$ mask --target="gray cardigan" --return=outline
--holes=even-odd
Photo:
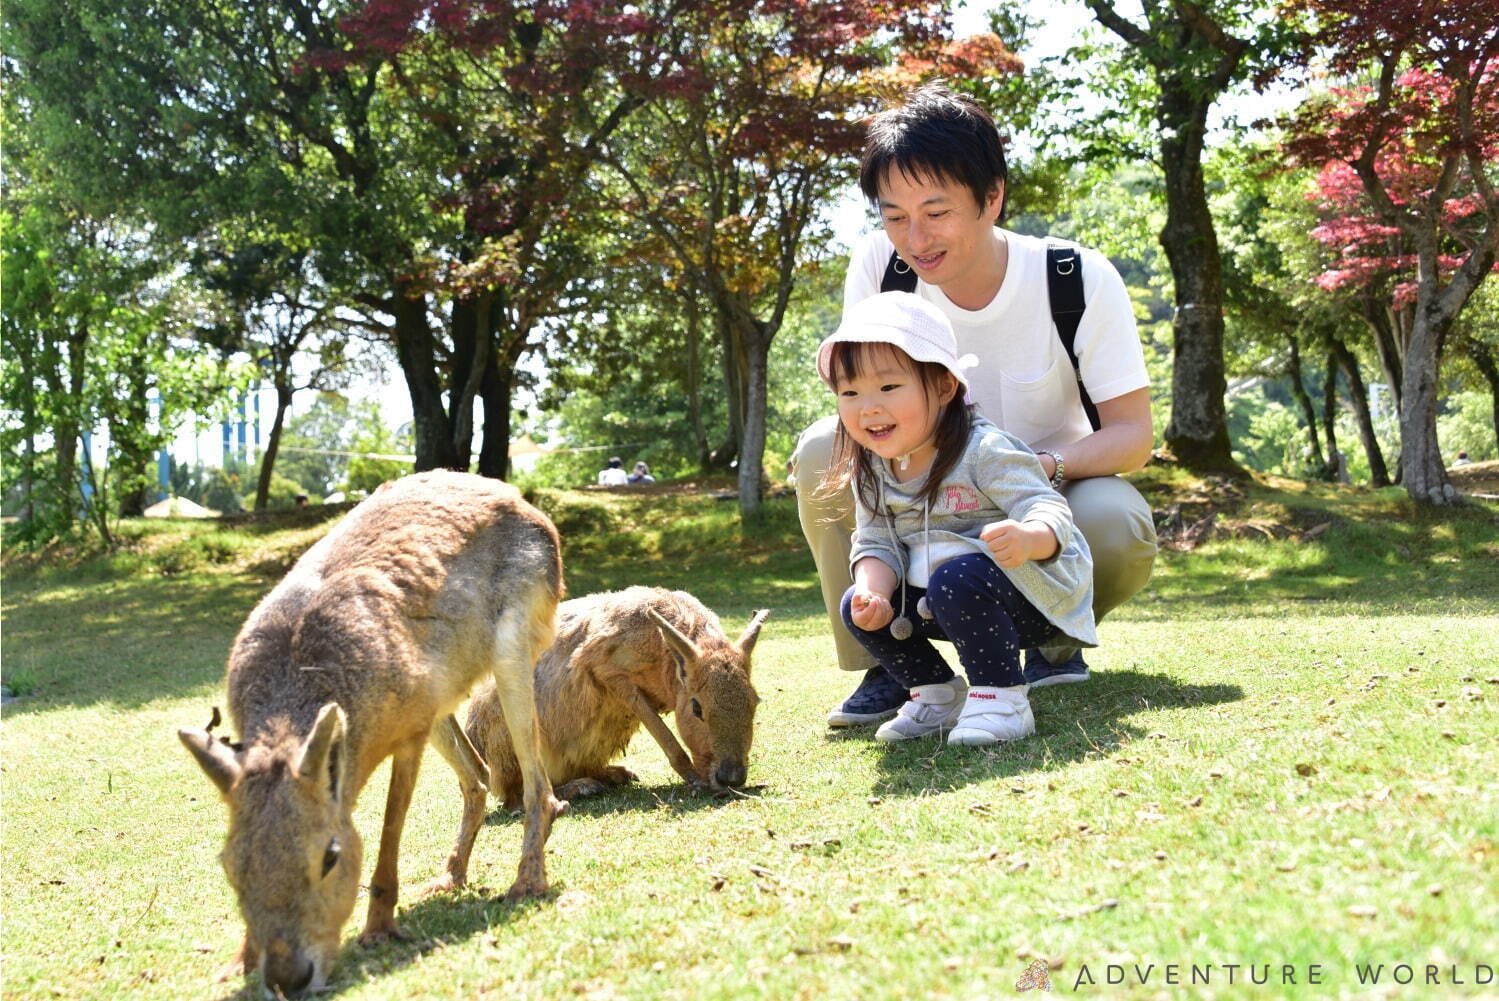
[[[943,488],[929,513],[919,498],[927,483],[926,474],[904,483],[897,482],[887,461],[877,459],[873,464],[879,478],[880,494],[889,514],[874,512],[858,501],[850,565],[869,555],[878,558],[913,586],[925,587],[933,569],[958,555],[975,552],[993,556],[978,536],[986,524],[1007,518],[1042,522],[1054,532],[1059,548],[1051,558],[1002,569],[1023,596],[1066,636],[1082,647],[1098,645],[1093,614],[1092,556],[1064,498],[1051,487],[1035,454],[1022,442],[976,414],[964,454],[945,478]]]

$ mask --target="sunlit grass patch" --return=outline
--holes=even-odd
[[[748,796],[688,795],[651,739],[638,736],[624,758],[641,783],[574,805],[548,843],[553,897],[515,906],[500,897],[516,870],[521,823],[496,807],[478,839],[469,891],[422,900],[415,893],[441,867],[457,828],[459,792],[445,764],[428,754],[403,839],[401,920],[409,938],[371,950],[354,943],[364,903],[348,927],[332,987],[339,998],[871,999],[1007,997],[1034,956],[1050,962],[1057,993],[1069,993],[1085,967],[1101,984],[1075,993],[1107,998],[1106,963],[1273,963],[1326,968],[1322,990],[1243,984],[1171,988],[1172,996],[1368,997],[1353,969],[1358,962],[1455,964],[1471,973],[1439,996],[1489,996],[1470,971],[1499,951],[1499,901],[1491,892],[1499,848],[1499,506],[1415,515],[1392,493],[1269,482],[1219,506],[1224,523],[1260,519],[1295,531],[1216,535],[1190,551],[1162,553],[1150,588],[1103,623],[1089,683],[1033,691],[1038,734],[1012,747],[955,750],[935,741],[885,747],[864,731],[830,733],[823,717],[854,683],[838,671],[791,498],[771,498],[754,527],[708,489],[654,495],[572,490],[541,499],[563,531],[572,594],[639,583],[687,588],[720,613],[734,635],[757,607],[773,609],[754,657],[760,704]],[[210,977],[231,955],[242,927],[216,858],[226,830],[219,796],[175,740],[177,726],[202,726],[222,696],[223,659],[243,618],[285,565],[326,530],[336,512],[315,523],[265,521],[141,530],[126,564],[101,555],[5,570],[3,675],[35,683],[4,711],[0,734],[6,866],[0,868],[4,997],[259,998]],[[380,767],[355,812],[372,867],[389,769]],[[1148,490],[1159,512],[1212,489],[1170,470]],[[186,568],[161,572],[173,552]]]

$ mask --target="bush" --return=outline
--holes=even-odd
[[[203,483],[201,504],[225,514],[237,513],[245,509],[241,499],[245,491],[244,476],[241,472],[222,469],[213,469],[208,471]]]
[[[273,472],[267,502],[268,509],[287,509],[295,507],[296,498],[300,495],[305,495],[309,492],[297,482]],[[256,497],[256,479],[251,479],[249,483],[250,489],[241,499],[244,510],[253,510]]]

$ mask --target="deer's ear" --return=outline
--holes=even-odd
[[[294,771],[300,778],[315,782],[326,782],[329,795],[335,800],[339,799],[342,771],[342,753],[346,729],[346,717],[338,703],[329,702],[321,708],[312,730],[299,751]]]
[[[681,659],[679,663],[679,676],[685,680],[685,662],[699,659],[700,653],[694,644],[666,619],[653,609],[647,608],[647,614],[659,628],[665,641]]]
[[[755,612],[749,624],[736,644],[746,658],[750,656],[756,642],[762,626],[770,614],[769,608]]]
[[[237,754],[228,746],[214,739],[207,729],[180,728],[178,732],[179,738],[223,796],[227,798],[230,790],[242,771]]]

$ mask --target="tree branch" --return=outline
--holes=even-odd
[[[1132,46],[1140,50],[1153,65],[1161,65],[1159,60],[1151,57],[1148,50],[1152,47],[1149,35],[1127,19],[1118,14],[1109,0],[1084,0],[1100,22]]]

